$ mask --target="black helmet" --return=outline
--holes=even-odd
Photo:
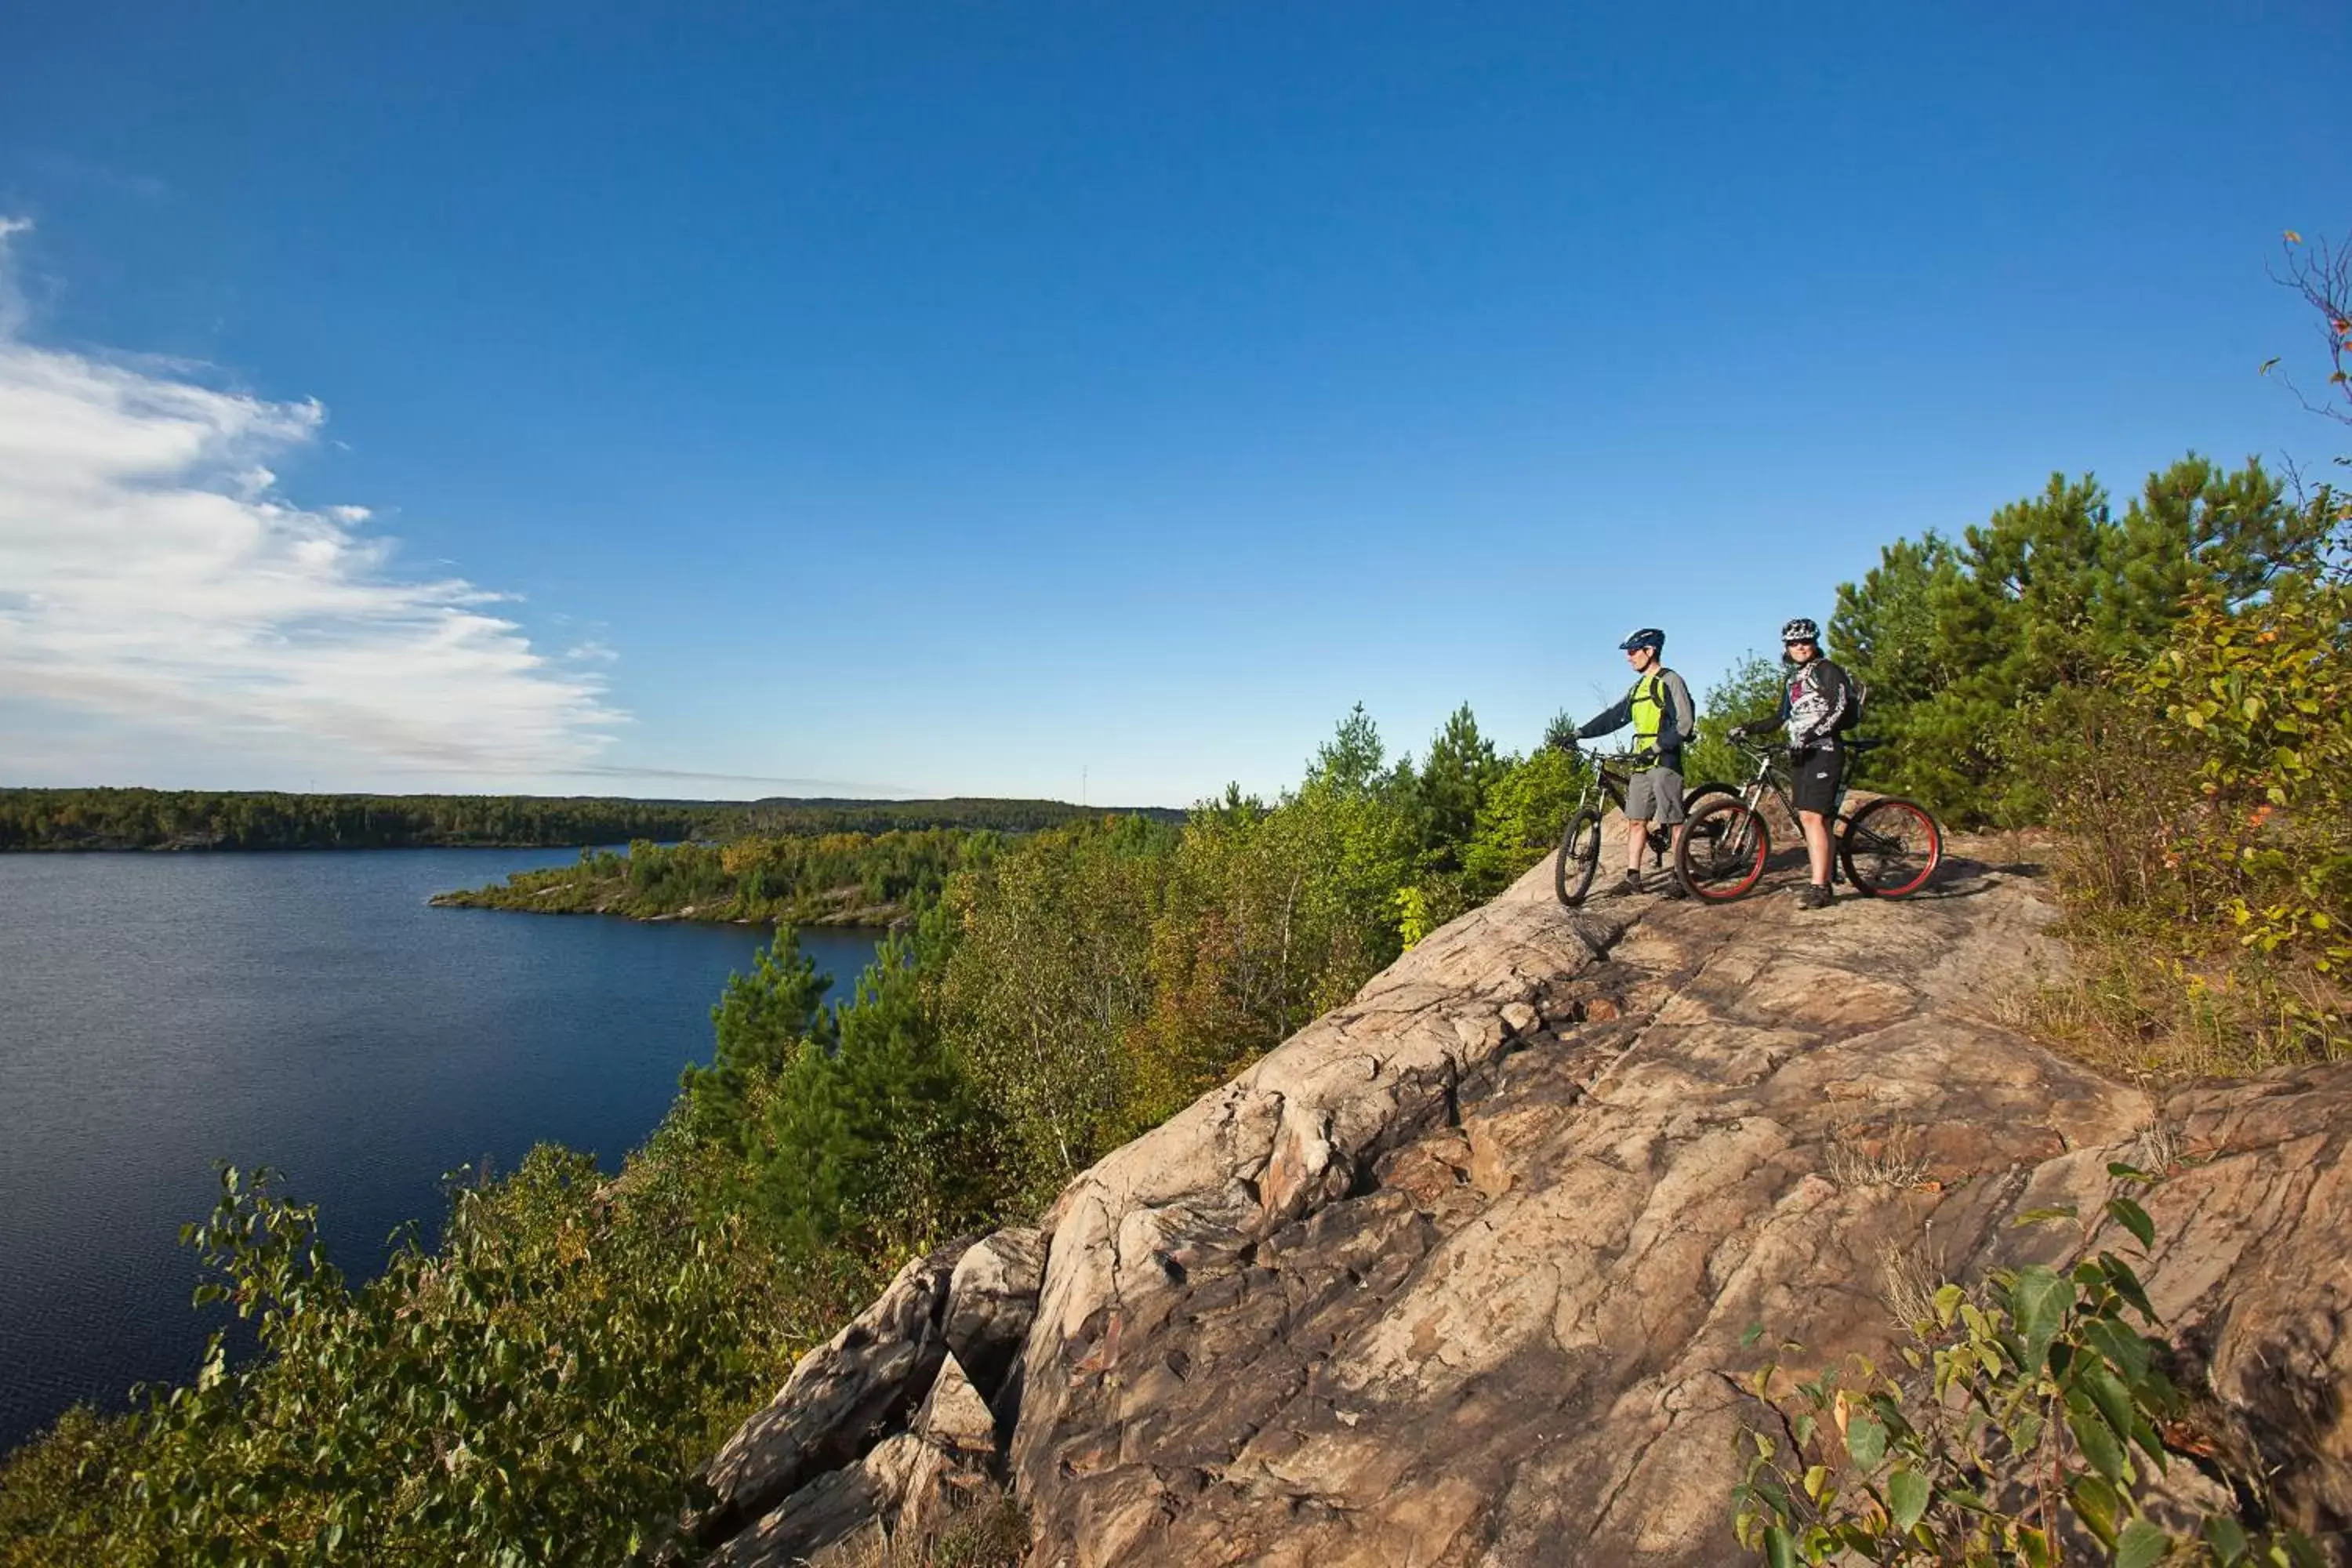
[[[1620,645],[1621,650],[1627,651],[1645,647],[1654,652],[1662,651],[1665,638],[1664,631],[1654,627],[1643,627],[1631,632]]]
[[[1810,642],[1818,645],[1820,636],[1818,625],[1811,619],[1801,616],[1789,620],[1782,628],[1781,640],[1784,645],[1796,642]]]

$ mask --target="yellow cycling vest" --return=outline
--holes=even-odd
[[[1665,713],[1662,685],[1662,671],[1654,670],[1636,682],[1629,697],[1632,719],[1637,742],[1643,746],[1655,748]]]

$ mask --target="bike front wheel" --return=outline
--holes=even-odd
[[[1878,898],[1905,898],[1925,886],[1940,863],[1941,832],[1931,814],[1915,802],[1889,795],[1872,802],[1852,816],[1840,839],[1840,858],[1849,882],[1861,891]]]
[[[1556,866],[1556,891],[1560,903],[1572,908],[1580,904],[1594,878],[1601,851],[1601,823],[1598,814],[1587,809],[1575,814],[1563,835]]]
[[[1690,819],[1675,855],[1676,874],[1692,895],[1707,901],[1727,902],[1746,895],[1760,879],[1770,853],[1769,832],[1761,816],[1735,797],[1707,801]]]

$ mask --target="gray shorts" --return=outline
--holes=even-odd
[[[1655,766],[1634,774],[1628,784],[1624,814],[1629,820],[1644,820],[1671,826],[1682,823],[1685,818],[1683,804],[1684,784],[1680,771],[1664,766]]]

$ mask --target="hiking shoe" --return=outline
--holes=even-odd
[[[1809,883],[1801,889],[1796,896],[1799,909],[1809,910],[1829,908],[1833,900],[1831,889],[1827,885]]]
[[[1679,875],[1670,874],[1660,890],[1664,897],[1669,900],[1684,900],[1690,896],[1688,889],[1685,886]]]
[[[1627,870],[1612,889],[1617,896],[1632,896],[1641,894],[1643,890],[1642,873],[1633,870]]]

